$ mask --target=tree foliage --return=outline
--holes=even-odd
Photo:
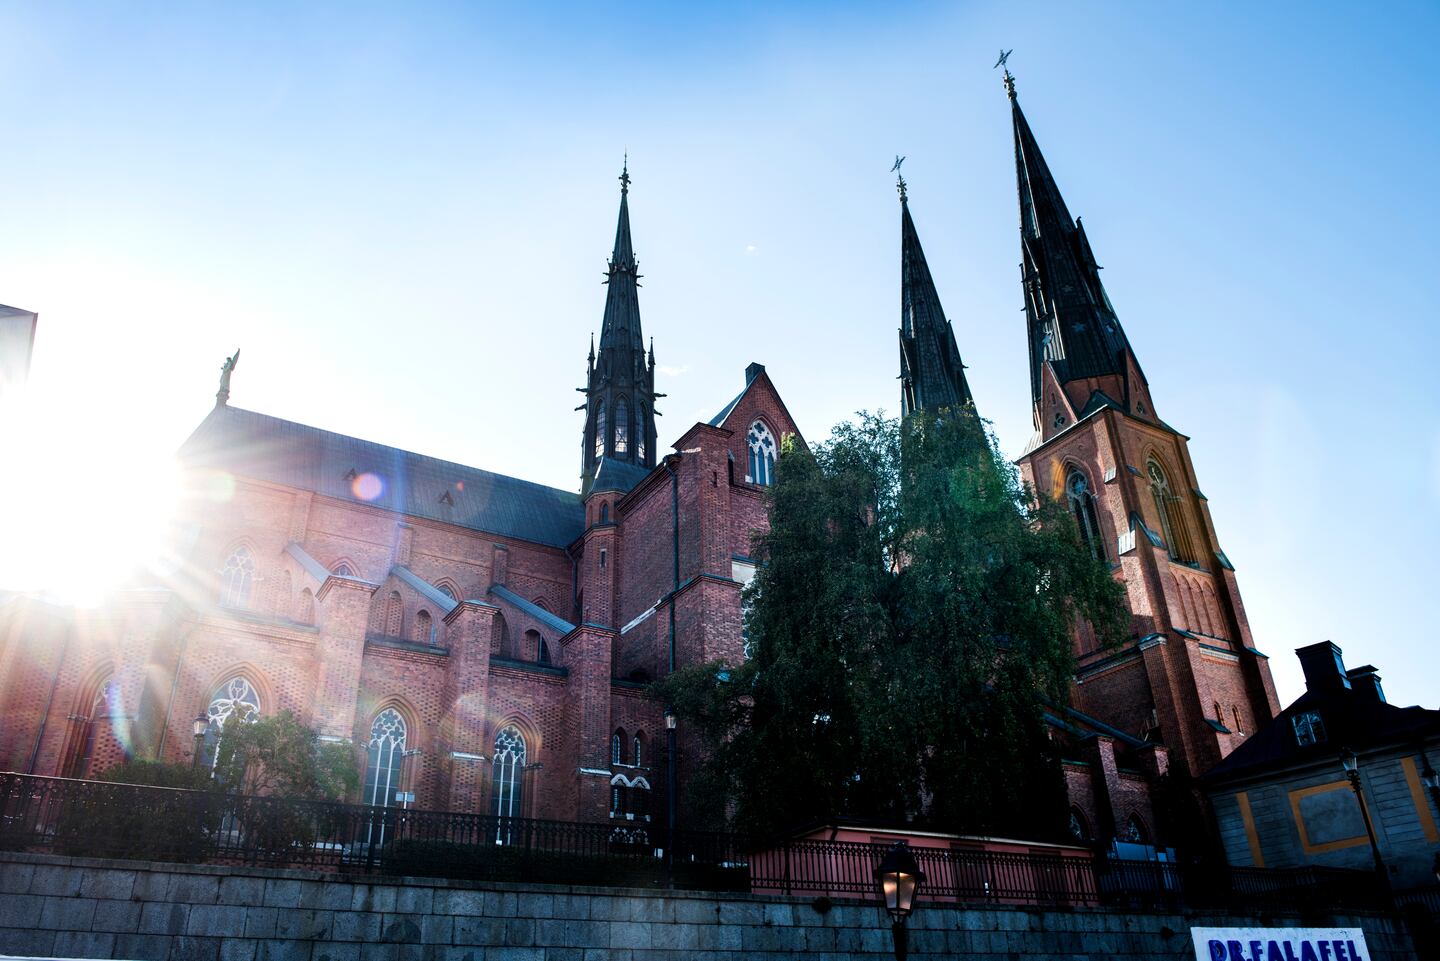
[[[233,793],[311,800],[341,800],[359,787],[359,773],[353,752],[348,745],[321,741],[315,731],[305,726],[288,710],[250,721],[235,720],[225,726],[217,753],[214,776],[215,784]]]
[[[1072,669],[1072,633],[1082,618],[1104,639],[1119,639],[1125,622],[1120,586],[1082,542],[1067,510],[1049,498],[1034,498],[971,408],[937,418],[915,414],[901,422],[870,416],[842,425],[813,453],[792,445],[783,450],[770,494],[770,528],[754,545],[761,566],[748,590],[750,658],[744,665],[709,665],[678,673],[658,686],[702,743],[704,760],[686,803],[691,816],[763,833],[834,815],[924,822],[954,830],[1058,837],[1064,829],[1063,783],[1043,724],[1046,705],[1064,702]]]

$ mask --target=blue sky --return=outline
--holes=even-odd
[[[1440,399],[1429,369],[1440,343],[1432,300],[1440,161],[1440,8],[1432,4],[826,4],[678,5],[78,4],[0,3],[0,211],[0,301],[41,312],[32,383],[65,445],[106,437],[100,477],[142,474],[144,458],[173,450],[210,408],[221,360],[241,345],[233,404],[568,488],[576,484],[581,416],[573,412],[590,334],[600,320],[621,153],[631,152],[632,218],[643,273],[642,314],[662,369],[662,442],[711,414],[738,390],[747,362],[763,361],[810,439],[858,409],[895,409],[899,215],[889,164],[905,153],[913,212],[980,404],[1008,452],[1019,453],[1030,433],[1012,145],[995,50],[1012,47],[1021,100],[1073,213],[1083,216],[1116,308],[1145,367],[1161,416],[1186,434],[1225,549],[1236,565],[1258,646],[1269,654],[1284,701],[1301,689],[1293,647],[1333,638],[1352,664],[1377,663],[1393,702],[1435,704],[1436,649],[1420,619],[1440,532]]]

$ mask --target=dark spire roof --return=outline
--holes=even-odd
[[[643,341],[638,303],[638,265],[633,249],[628,209],[628,188],[630,181],[627,162],[620,179],[622,185],[620,206],[613,252],[610,260],[607,281],[608,289],[600,342],[600,353],[603,358],[607,349],[643,350]]]
[[[1023,258],[1022,275],[1029,332],[1033,400],[1039,401],[1041,368],[1046,361],[1053,361],[1061,381],[1105,375],[1124,375],[1127,338],[1100,282],[1098,268],[1082,225],[1072,218],[1019,104],[1013,77],[1006,71],[1005,83],[1012,107]]]
[[[902,262],[900,352],[902,391],[902,417],[918,409],[938,411],[946,407],[961,406],[973,401],[964,373],[964,368],[950,322],[946,318],[909,210],[905,181],[897,182],[902,208]]]
[[[621,198],[614,246],[607,271],[607,293],[597,357],[592,339],[591,355],[587,362],[586,403],[586,421],[582,443],[582,491],[589,491],[596,476],[597,463],[603,459],[631,464],[647,469],[654,466],[656,436],[654,403],[662,395],[654,392],[654,345],[646,356],[638,302],[638,264],[633,250],[628,205],[628,157],[620,178]]]

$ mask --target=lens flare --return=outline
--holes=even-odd
[[[383,478],[373,473],[367,472],[357,476],[352,482],[352,493],[358,499],[365,501],[374,501],[383,495],[385,488]]]

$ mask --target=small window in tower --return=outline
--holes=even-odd
[[[637,461],[643,464],[646,457],[646,443],[647,425],[645,404],[641,402],[638,406],[638,415],[635,427],[635,440]]]
[[[602,548],[599,552],[599,567],[602,571],[606,568],[607,560],[607,550]]]
[[[760,485],[768,485],[772,483],[777,450],[775,440],[768,427],[762,420],[756,420],[751,426],[747,435],[747,442],[749,453],[749,475],[747,479],[752,483]]]
[[[599,458],[604,455],[608,429],[608,422],[605,404],[602,399],[597,405],[595,417],[594,436],[594,457]]]
[[[629,415],[628,404],[624,398],[620,398],[617,402],[615,412],[613,452],[618,455],[629,453]]]
[[[1234,722],[1234,732],[1237,734],[1242,734],[1244,733],[1238,706],[1232,705],[1232,714]]]
[[[1325,743],[1327,739],[1325,728],[1320,713],[1315,711],[1299,713],[1291,718],[1298,746],[1306,746]]]
[[[1094,498],[1090,490],[1085,476],[1080,470],[1071,468],[1066,480],[1066,494],[1070,509],[1075,518],[1082,538],[1096,559],[1104,559],[1103,542],[1100,533]]]

